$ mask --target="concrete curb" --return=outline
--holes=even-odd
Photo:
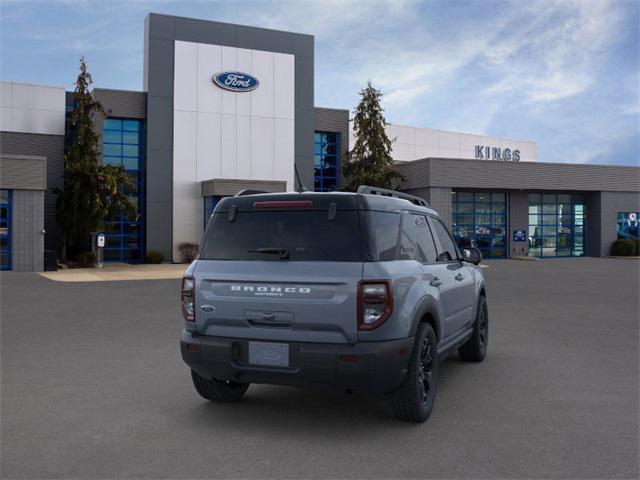
[[[107,265],[101,269],[96,268],[78,269],[66,269],[53,272],[38,272],[38,275],[53,281],[62,282],[91,282],[114,281],[150,280],[181,279],[188,264],[182,264],[134,265],[124,264],[118,264],[116,265]]]

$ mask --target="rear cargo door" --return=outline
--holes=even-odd
[[[208,335],[225,337],[283,341],[331,343],[355,343],[357,338],[356,300],[358,282],[361,278],[362,262],[329,262],[321,264],[314,262],[230,261],[205,261],[198,262],[196,270],[196,324],[198,332]]]
[[[312,194],[284,194],[274,200],[272,196],[253,196],[245,198],[223,200],[214,213],[208,227],[200,259],[195,269],[196,289],[196,325],[199,332],[207,335],[280,341],[339,343],[355,343],[357,339],[356,301],[358,283],[362,277],[363,251],[358,213],[353,198]]]

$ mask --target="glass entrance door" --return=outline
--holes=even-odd
[[[0,192],[0,270],[11,270],[11,258],[12,254],[11,243],[11,238],[12,194],[11,190],[2,189]]]
[[[529,195],[529,256],[544,257],[555,257],[584,256],[585,220],[585,195],[577,194],[534,193]]]

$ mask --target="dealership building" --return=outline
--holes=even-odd
[[[94,96],[102,103],[107,117],[97,119],[102,161],[125,167],[135,186],[128,194],[138,211],[138,216],[111,218],[105,222],[105,261],[142,262],[146,251],[161,251],[167,260],[180,261],[179,243],[201,241],[207,219],[219,199],[242,190],[291,191],[303,185],[310,190],[329,191],[342,187],[341,167],[352,142],[348,110],[314,106],[314,36],[149,13],[145,20],[144,47],[144,85],[141,91],[94,89]],[[424,198],[442,215],[461,245],[476,244],[488,258],[592,256],[608,255],[611,243],[622,234],[637,237],[640,206],[640,167],[538,162],[536,142],[394,125],[386,127],[393,142],[393,156],[403,180],[399,188]],[[2,81],[1,86],[0,125],[0,265],[2,269],[42,271],[45,252],[60,251],[61,237],[55,216],[56,188],[62,188],[66,117],[73,106],[72,94],[63,88]]]

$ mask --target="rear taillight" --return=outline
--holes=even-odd
[[[378,327],[388,319],[391,315],[393,307],[393,299],[391,286],[391,282],[387,280],[374,280],[370,281],[361,281],[358,286],[358,330],[372,330]]]
[[[181,292],[181,307],[183,316],[186,321],[195,322],[194,290],[195,281],[193,277],[183,277],[182,281]]]

